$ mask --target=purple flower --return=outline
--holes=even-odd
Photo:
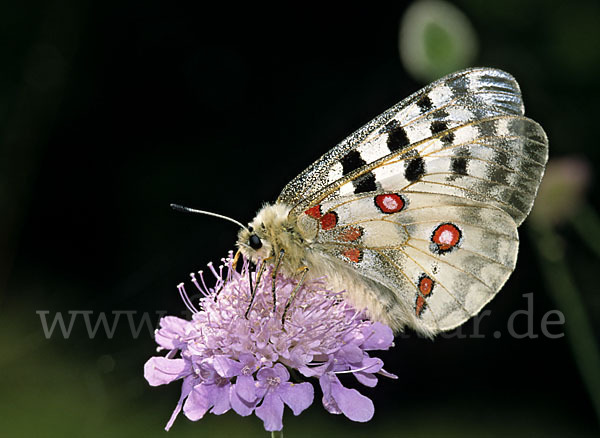
[[[201,271],[198,278],[192,273],[192,282],[203,296],[196,307],[187,294],[183,283],[178,286],[182,298],[193,314],[190,321],[171,316],[163,317],[155,336],[160,349],[167,350],[166,356],[148,359],[143,373],[150,385],[156,386],[182,379],[181,396],[167,425],[168,430],[180,412],[193,421],[201,419],[207,412],[219,415],[231,410],[242,416],[254,414],[263,421],[265,429],[269,431],[281,430],[285,404],[297,416],[313,403],[314,395],[314,382],[318,381],[323,394],[323,405],[330,413],[343,414],[353,421],[369,421],[374,413],[373,402],[354,389],[344,387],[336,375],[350,372],[363,386],[376,386],[377,376],[397,377],[383,370],[383,361],[369,356],[369,351],[387,349],[394,344],[390,327],[367,320],[362,312],[355,311],[343,299],[343,294],[327,291],[322,280],[307,281],[301,284],[282,324],[283,312],[298,281],[278,273],[275,280],[277,304],[274,313],[268,268],[257,288],[252,306],[249,274],[256,282],[256,274],[245,260],[240,273],[234,269],[230,257],[218,271],[209,263],[209,267],[216,279],[215,287],[208,288]]]
[[[272,368],[263,368],[257,373],[259,393],[262,395],[263,401],[261,405],[255,410],[257,416],[262,419],[266,430],[271,431],[281,430],[283,426],[282,419],[284,403],[290,407],[295,415],[299,415],[304,410],[311,405],[314,397],[314,389],[311,383],[306,382],[295,384],[289,382],[290,375],[286,368],[282,364],[278,363]]]

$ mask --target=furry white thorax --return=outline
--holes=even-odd
[[[401,331],[407,325],[415,327],[411,310],[396,306],[386,309],[382,303],[380,289],[384,287],[376,282],[363,277],[352,267],[340,260],[328,255],[315,240],[316,235],[312,235],[299,227],[295,216],[290,214],[291,207],[281,203],[263,205],[247,229],[242,229],[238,234],[237,245],[243,255],[255,263],[267,259],[269,264],[275,264],[281,250],[285,252],[279,269],[289,276],[294,276],[304,267],[308,267],[307,279],[326,277],[328,287],[335,291],[345,291],[347,300],[358,310],[367,310],[367,314],[372,320],[382,322],[388,325],[396,332]],[[251,234],[256,234],[262,242],[262,247],[255,251],[249,244]],[[432,333],[422,332],[427,336]]]

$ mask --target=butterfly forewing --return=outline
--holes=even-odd
[[[320,195],[327,186],[339,186],[351,173],[387,156],[413,155],[412,146],[444,131],[480,119],[504,115],[523,115],[523,107],[519,87],[512,76],[499,70],[483,68],[461,71],[435,82],[396,105],[355,132],[319,159],[285,187],[278,200],[292,206],[299,204],[299,211]],[[359,180],[355,177],[351,179],[360,191],[367,191],[374,186],[374,180],[368,176]],[[419,166],[413,166],[417,171]]]

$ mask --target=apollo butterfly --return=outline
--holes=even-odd
[[[289,274],[295,274],[301,267],[309,277],[326,276],[332,287],[347,291],[348,300],[375,320],[382,321],[399,332],[407,326],[427,336],[456,327],[474,315],[495,296],[515,268],[518,249],[518,228],[531,210],[547,161],[548,143],[545,133],[537,123],[525,116],[519,85],[512,76],[500,70],[488,68],[472,68],[446,76],[412,95],[362,127],[320,158],[286,186],[275,203],[262,208],[249,226],[240,230],[237,243],[241,253],[253,261],[266,260]]]

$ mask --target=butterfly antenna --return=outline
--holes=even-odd
[[[215,213],[207,211],[194,209],[176,204],[170,204],[170,206],[173,210],[181,212],[200,214],[216,217],[230,221],[247,230],[247,227],[240,222],[230,217]]]

